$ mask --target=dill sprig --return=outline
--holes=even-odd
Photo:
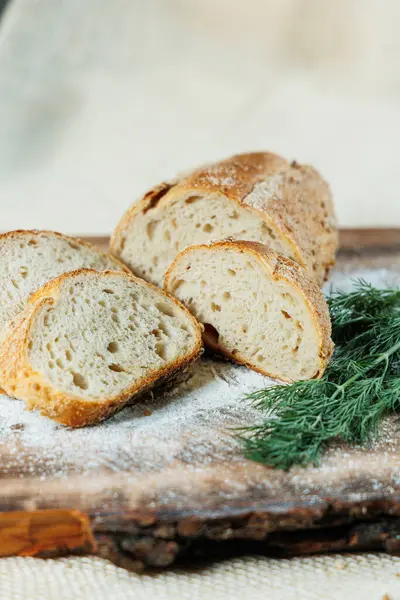
[[[251,459],[277,468],[288,469],[294,464],[305,465],[309,463],[317,464],[322,451],[331,440],[338,439],[353,444],[362,444],[370,440],[376,432],[383,415],[400,409],[400,289],[377,289],[363,281],[358,281],[352,293],[334,292],[328,300],[332,323],[332,336],[336,345],[333,357],[321,379],[296,382],[289,385],[279,385],[256,391],[246,397],[260,409],[268,413],[262,424],[242,429],[240,437],[243,442],[245,455]]]

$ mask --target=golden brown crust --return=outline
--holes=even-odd
[[[114,256],[101,250],[91,243],[85,240],[75,237],[68,236],[59,232],[47,230],[13,230],[0,234],[0,243],[8,238],[29,236],[36,235],[41,236],[54,237],[62,239],[73,245],[86,248],[96,252],[105,259],[112,261],[117,269],[129,274],[131,274],[130,270],[124,263]]]
[[[213,251],[223,248],[251,253],[257,260],[261,261],[275,281],[284,280],[301,292],[313,316],[313,320],[319,340],[319,350],[320,368],[314,377],[321,377],[333,352],[334,345],[331,339],[331,323],[328,306],[322,292],[315,281],[308,275],[304,269],[291,259],[281,256],[266,246],[258,242],[253,242],[238,240],[226,240],[220,242],[191,246],[179,253],[167,271],[165,277],[164,287],[168,291],[170,278],[175,268],[183,257],[199,249]],[[213,341],[211,336],[207,336],[207,332],[203,332],[204,343],[211,349],[224,355],[237,363],[246,365],[250,368],[267,376],[289,382],[291,381],[280,374],[267,372],[248,362],[239,352],[232,354]]]
[[[269,227],[284,239],[291,248],[293,257],[312,274],[320,285],[326,280],[330,269],[333,265],[338,244],[338,237],[331,193],[328,185],[312,166],[303,166],[294,161],[290,163],[277,155],[265,152],[238,155],[196,170],[174,182],[164,183],[154,188],[128,210],[115,230],[110,243],[110,252],[117,257],[121,254],[125,240],[125,235],[130,223],[138,214],[162,207],[189,193],[220,194],[248,209],[257,212],[267,223]]]
[[[124,406],[132,396],[150,390],[153,386],[174,376],[199,357],[202,347],[201,328],[189,311],[174,297],[154,286],[130,274],[114,271],[99,272],[88,269],[81,269],[62,275],[46,284],[31,296],[25,310],[20,313],[14,321],[11,332],[0,347],[0,381],[2,386],[9,395],[25,400],[29,409],[38,409],[43,414],[67,426],[78,427],[96,423],[105,419]],[[161,294],[165,294],[188,315],[193,324],[197,335],[194,349],[186,357],[178,359],[169,366],[158,370],[130,387],[121,394],[93,400],[85,399],[57,390],[41,373],[34,370],[29,361],[28,350],[30,327],[36,315],[43,305],[56,303],[63,281],[83,274],[96,277],[120,276],[147,286]]]

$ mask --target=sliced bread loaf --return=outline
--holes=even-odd
[[[328,308],[322,293],[315,281],[308,276],[303,268],[293,261],[278,255],[261,244],[253,242],[227,241],[206,245],[191,246],[178,255],[166,274],[165,288],[180,300],[204,326],[204,342],[213,350],[266,375],[285,381],[304,380],[321,376],[332,353],[331,326]]]
[[[149,389],[159,380],[169,378],[197,358],[201,350],[201,330],[195,319],[180,303],[163,291],[127,273],[108,271],[104,272],[82,269],[62,275],[48,283],[31,296],[25,308],[14,320],[14,326],[0,347],[0,384],[9,395],[25,400],[30,409],[39,409],[42,413],[59,422],[74,427],[88,425],[106,418],[127,403],[132,396]]]
[[[8,325],[13,318],[25,307],[30,294],[52,279],[66,272],[82,268],[89,268],[102,271],[107,269],[129,271],[124,265],[110,255],[99,250],[94,246],[86,242],[51,231],[19,230],[0,235],[0,252],[1,262],[0,285],[1,292],[0,315],[0,339],[7,333]]]
[[[190,245],[221,240],[230,237],[265,243],[280,254],[290,257],[301,265],[321,284],[325,280],[334,261],[337,244],[337,233],[331,195],[328,185],[312,167],[289,162],[271,153],[253,153],[239,155],[197,170],[170,183],[164,183],[155,187],[129,209],[117,227],[111,239],[110,252],[128,265],[135,274],[161,286],[166,271],[179,251]]]

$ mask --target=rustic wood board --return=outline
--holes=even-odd
[[[78,430],[67,429],[35,413],[25,411],[23,402],[0,396],[0,473],[2,478],[0,500],[0,555],[18,554],[43,556],[74,552],[95,552],[129,568],[141,569],[147,566],[164,567],[178,560],[216,556],[248,551],[278,554],[293,554],[354,549],[381,549],[392,552],[400,550],[400,439],[395,418],[388,419],[382,426],[381,436],[369,448],[350,448],[337,444],[328,450],[319,468],[293,469],[286,474],[243,459],[230,428],[256,422],[261,415],[242,400],[244,392],[266,385],[269,380],[244,368],[205,356],[190,370],[176,387],[148,396],[135,406],[128,407],[100,426]],[[343,231],[342,247],[332,282],[342,287],[348,286],[351,277],[361,276],[380,285],[400,283],[400,230],[374,231]],[[104,246],[105,238],[96,241]]]

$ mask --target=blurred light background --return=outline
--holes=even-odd
[[[400,0],[10,0],[0,21],[0,229],[35,227],[56,229],[73,233],[109,233],[130,203],[156,182],[200,163],[242,151],[267,149],[300,161],[313,163],[332,184],[341,226],[400,226]]]

